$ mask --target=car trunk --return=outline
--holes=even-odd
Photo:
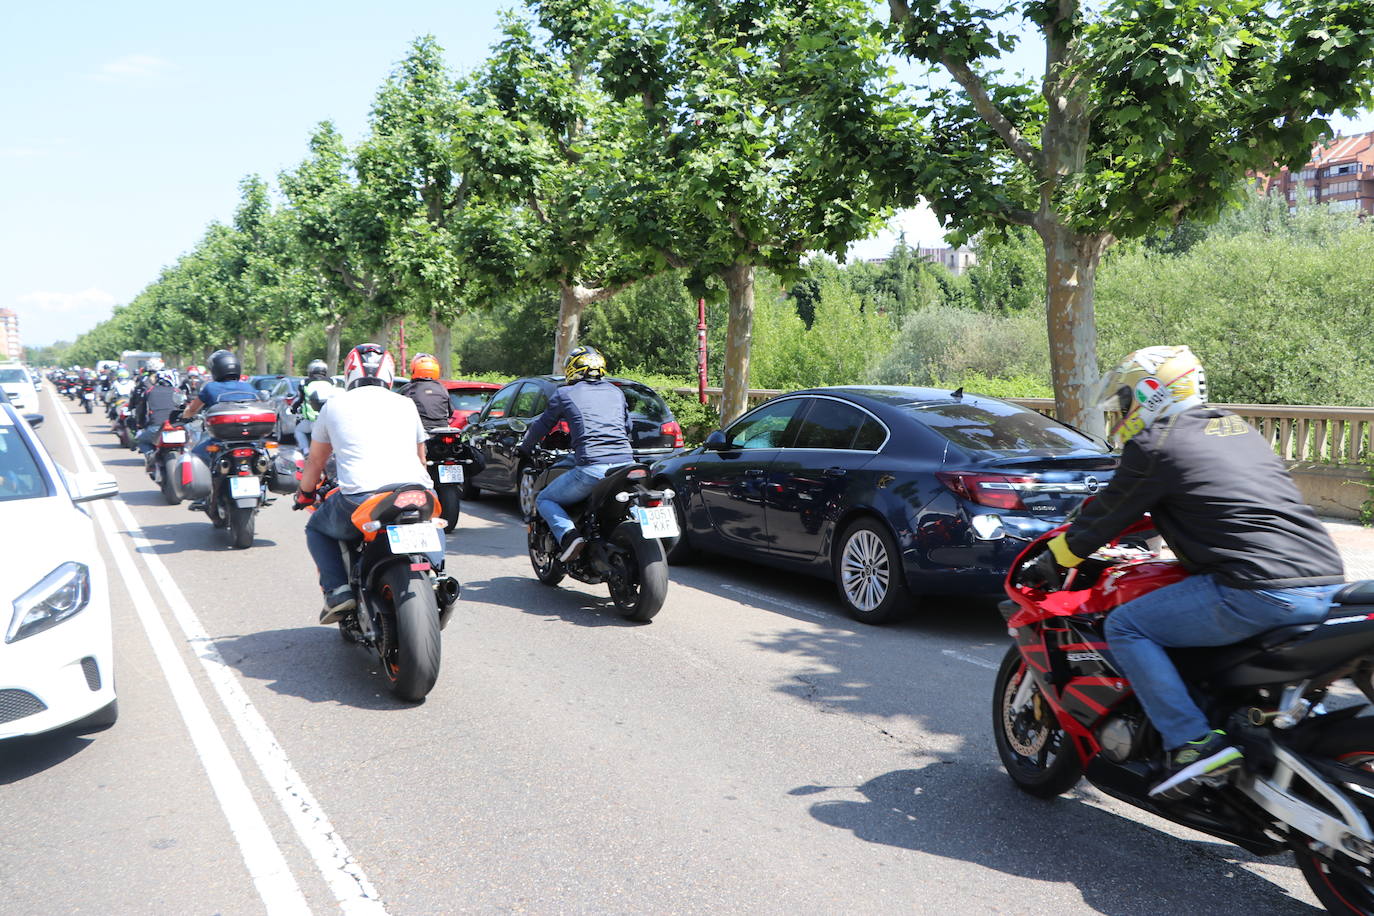
[[[1085,498],[1096,493],[1110,481],[1118,462],[1116,455],[1068,454],[1038,454],[997,457],[978,463],[972,470],[988,478],[981,489],[985,492],[999,492],[1018,497],[1024,508],[1037,517],[1061,518],[1078,507]]]

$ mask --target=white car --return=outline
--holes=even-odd
[[[0,739],[39,733],[74,723],[94,729],[112,725],[117,715],[113,665],[112,628],[107,575],[96,544],[93,521],[75,504],[116,494],[115,478],[101,473],[70,474],[57,467],[29,426],[10,405],[0,404],[0,555],[3,559],[0,587]]]
[[[26,369],[18,363],[0,364],[0,386],[5,392],[16,409],[22,412],[35,411],[38,407],[38,397],[31,379]]]

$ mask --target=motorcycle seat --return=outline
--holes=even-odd
[[[1292,677],[1314,675],[1374,649],[1374,607],[1367,615],[1349,606],[1334,604],[1321,622],[1277,627],[1237,643],[1223,646],[1171,649],[1169,653],[1186,680],[1201,681],[1220,678],[1224,682],[1233,681],[1251,686]]]
[[[1374,605],[1374,580],[1361,580],[1346,584],[1334,595],[1334,602],[1338,605]]]

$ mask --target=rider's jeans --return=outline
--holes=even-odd
[[[561,543],[563,537],[576,526],[564,507],[585,499],[598,482],[602,480],[610,469],[617,466],[613,464],[593,464],[573,468],[557,478],[540,492],[536,501],[537,510],[547,523],[556,539]]]
[[[356,543],[362,540],[362,535],[350,518],[355,509],[370,497],[371,493],[351,495],[336,492],[321,503],[312,514],[305,527],[307,546],[317,567],[320,587],[327,593],[349,583],[349,575],[341,549],[341,543]],[[427,555],[436,574],[444,568],[443,530],[436,528],[440,535],[441,551]],[[379,537],[386,537],[385,532],[379,532]]]
[[[155,445],[156,439],[161,428],[161,424],[151,423],[139,433],[135,440],[135,444],[139,452],[146,456],[151,454],[156,450]]]
[[[1132,685],[1150,719],[1160,733],[1166,748],[1171,750],[1205,736],[1211,727],[1167,654],[1164,647],[1207,647],[1231,644],[1280,626],[1316,622],[1325,616],[1338,585],[1275,589],[1236,589],[1217,582],[1211,575],[1196,575],[1133,600],[1111,613],[1106,622],[1105,632],[1111,654]]]

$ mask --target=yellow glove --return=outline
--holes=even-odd
[[[1082,563],[1084,559],[1074,555],[1067,545],[1066,535],[1061,533],[1049,542],[1048,546],[1058,564],[1063,567],[1070,568],[1076,567]]]

